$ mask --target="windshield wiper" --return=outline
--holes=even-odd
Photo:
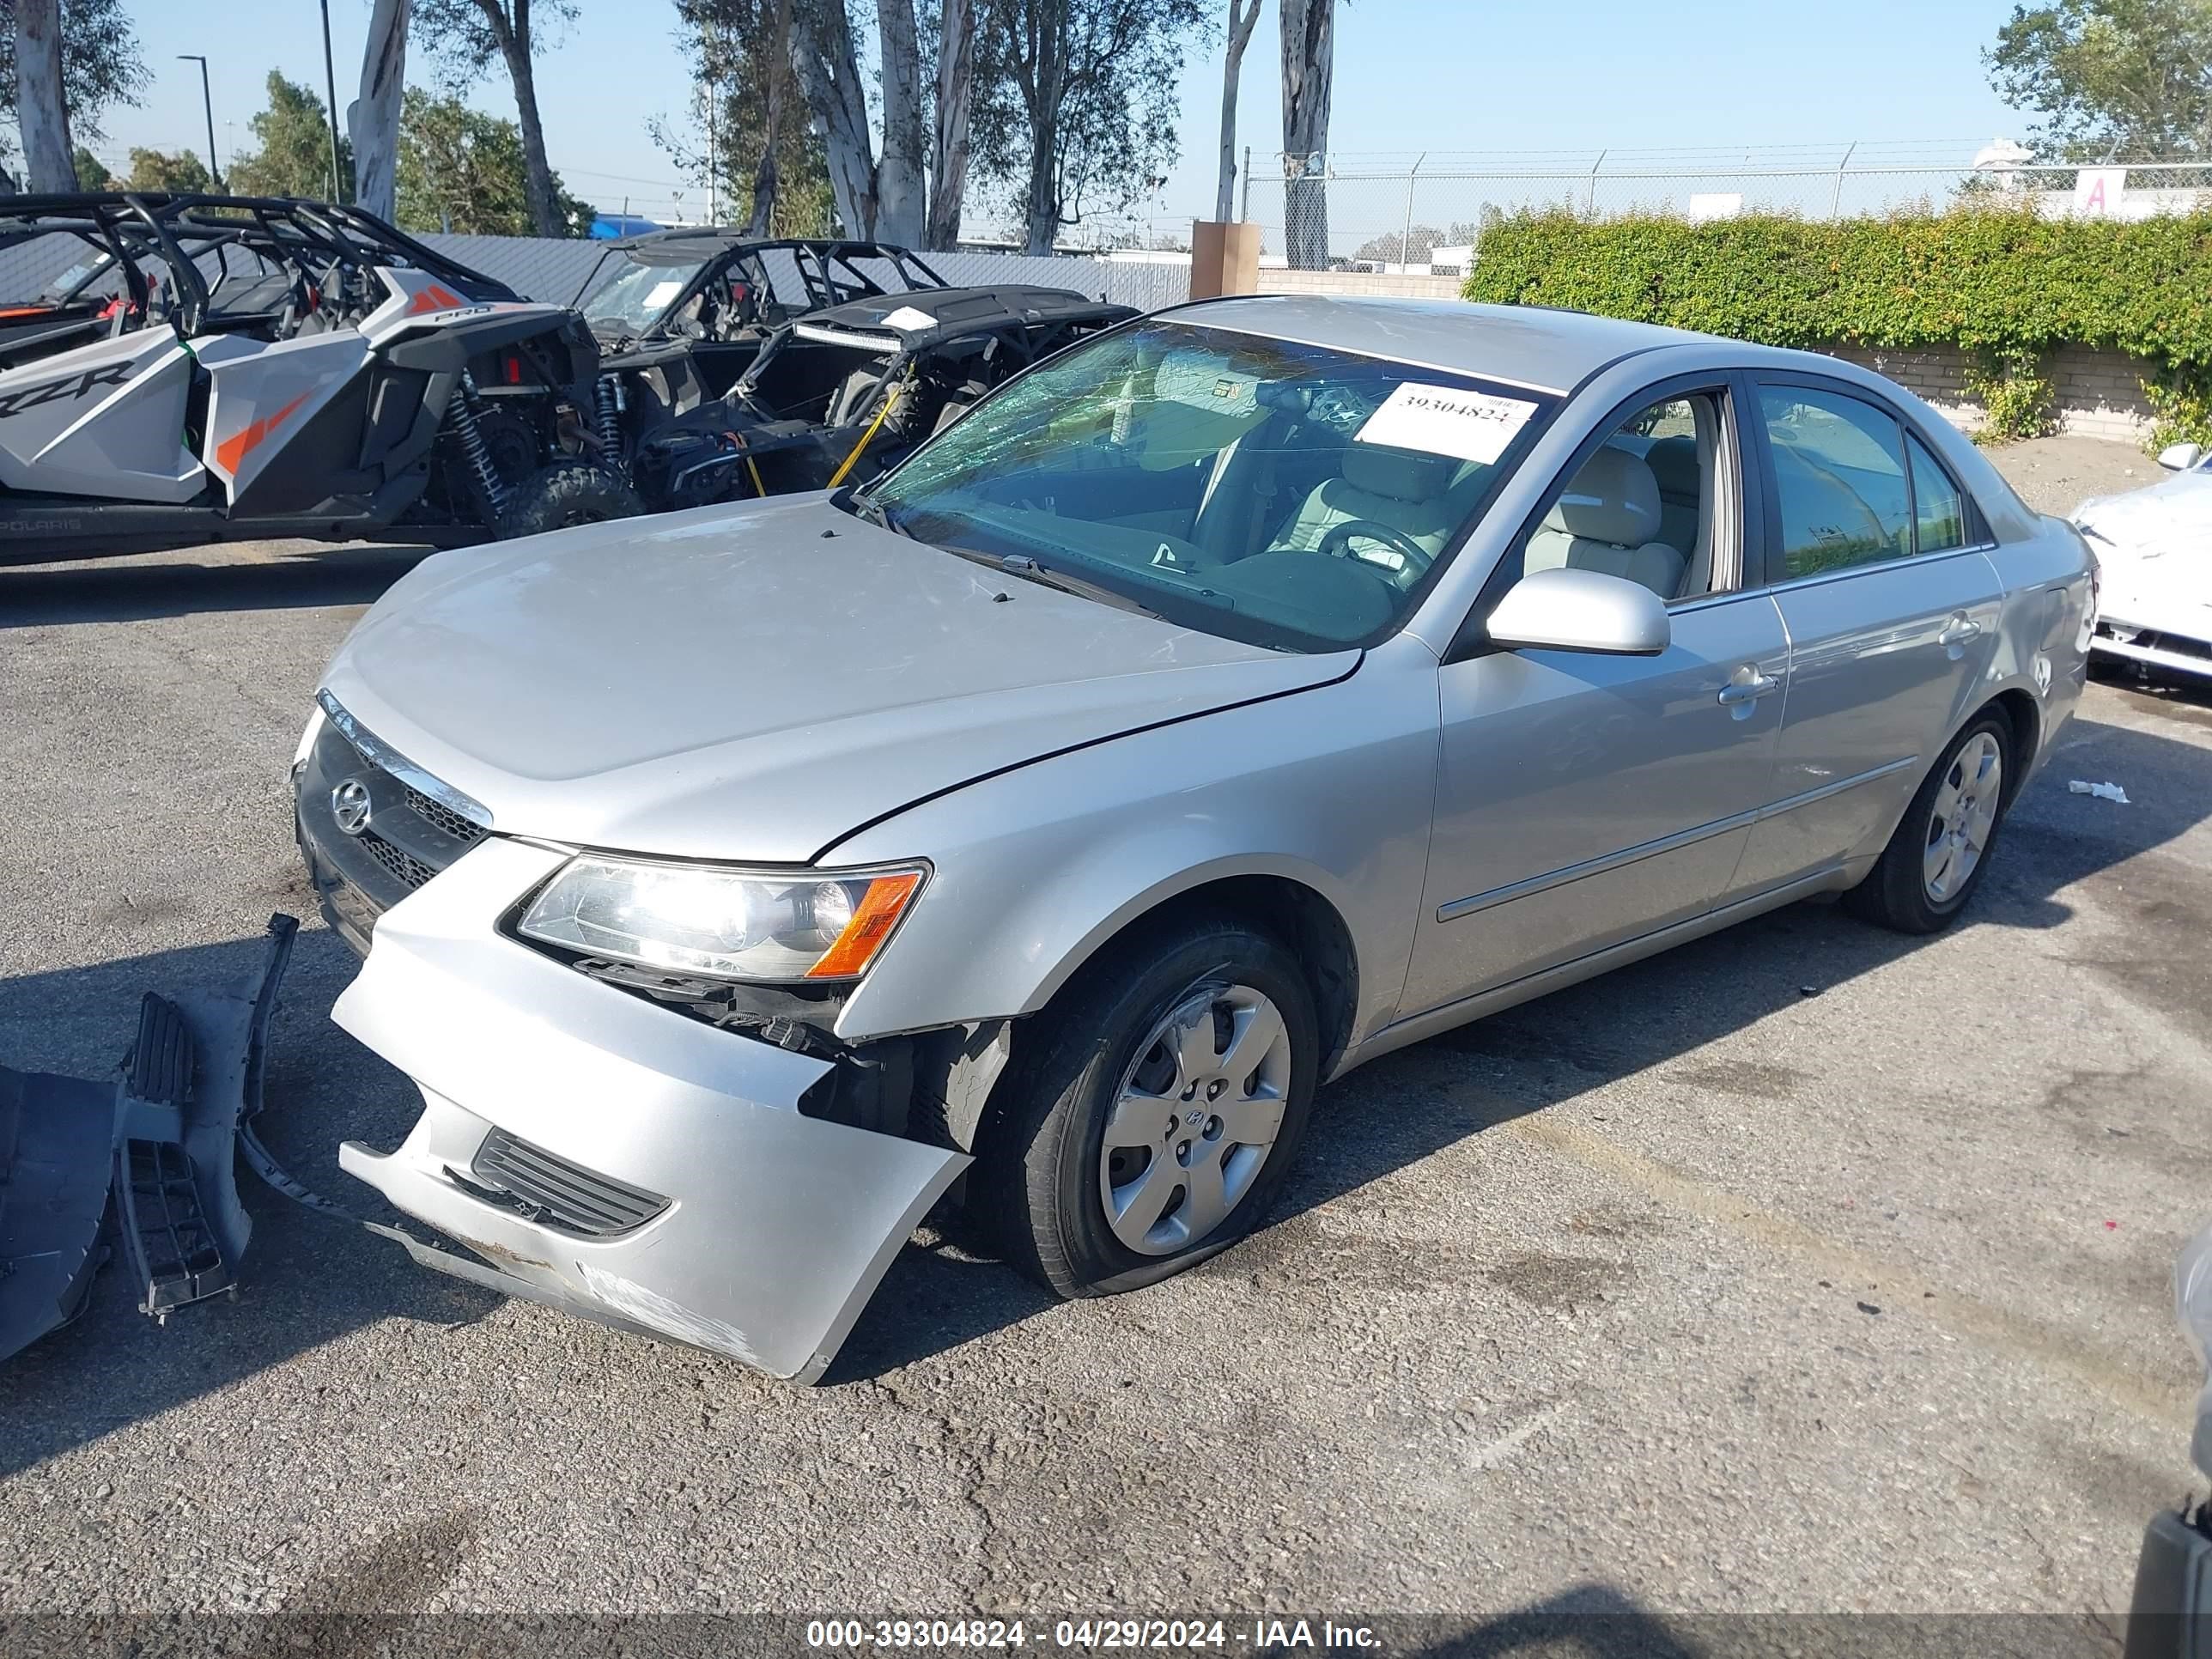
[[[1163,620],[1162,614],[1112,587],[1047,568],[1029,556],[1015,554],[999,556],[978,555],[963,549],[946,549],[996,567],[1006,573],[1053,589]]]
[[[864,493],[849,488],[842,493],[843,500],[832,502],[863,521],[908,538],[914,538],[911,532],[900,523],[889,507]]]

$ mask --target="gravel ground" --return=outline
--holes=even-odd
[[[157,1329],[111,1273],[85,1320],[9,1362],[0,1379],[0,1613],[295,1609],[866,1612],[1420,1609],[1481,1617],[1548,1605],[1656,1613],[1954,1610],[2063,1614],[2077,1635],[2124,1603],[2142,1522],[2192,1485],[2185,1454],[2193,1375],[2170,1313],[2170,1264],[2212,1204],[2212,704],[2098,685],[2011,824],[1966,923],[1923,943],[1869,931],[1832,908],[1799,907],[1382,1060],[1326,1091],[1302,1169],[1271,1226],[1207,1267],[1136,1296],[1062,1306],[927,1230],[902,1255],[825,1387],[793,1391],[696,1352],[638,1340],[421,1273],[388,1246],[248,1190],[258,1226],[242,1299],[191,1309]],[[409,553],[270,548],[0,574],[0,1051],[12,1065],[101,1075],[128,1042],[137,994],[242,971],[272,907],[313,916],[290,843],[283,778],[320,664]],[[396,1140],[413,1115],[407,1085],[326,1020],[352,959],[318,923],[304,933],[270,1051],[269,1139],[309,1183],[338,1193],[337,1139]],[[2045,507],[2149,474],[2134,451],[2060,441],[1998,452]],[[2122,782],[2129,807],[2069,794],[2069,777]]]
[[[2122,492],[2142,487],[2166,476],[2151,459],[2133,446],[2087,438],[2063,436],[2029,441],[1991,448],[1988,453],[2030,506],[2041,512],[2065,515],[2085,496]]]

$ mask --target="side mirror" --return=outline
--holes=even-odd
[[[1491,643],[1506,649],[1527,647],[1606,654],[1656,655],[1667,650],[1671,640],[1670,622],[1663,602],[1651,589],[1623,578],[1589,569],[1555,568],[1530,572],[1506,592],[1489,615],[1486,631]]]
[[[2169,446],[2157,454],[2157,464],[2163,469],[2185,472],[2196,467],[2204,453],[2197,444],[2184,442]]]

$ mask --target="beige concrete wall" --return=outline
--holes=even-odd
[[[2142,388],[2150,366],[2122,353],[2073,345],[2058,348],[2051,361],[2062,429],[2065,434],[2140,443],[2148,440],[2154,418]],[[1958,347],[1936,347],[1908,350],[1877,350],[1861,348],[1833,348],[1832,354],[1886,374],[1929,403],[1965,431],[1976,431],[1984,424],[1984,410],[1966,391],[1971,358]]]
[[[1457,297],[1463,280],[1457,276],[1262,269],[1256,272],[1259,293],[1301,293],[1352,295],[1375,295],[1444,299]]]

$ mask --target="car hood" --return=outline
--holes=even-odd
[[[1219,638],[1016,579],[860,521],[813,495],[580,527],[507,545],[452,551],[429,558],[386,592],[348,640],[325,674],[326,690],[382,744],[486,806],[501,832],[677,857],[810,862],[854,829],[919,799],[1042,757],[1166,721],[1327,684],[1352,671],[1358,652],[1292,655]]]
[[[2212,472],[2191,470],[2135,491],[2084,499],[2070,515],[2077,525],[2092,528],[2103,543],[2096,550],[2102,559],[2110,549],[2140,556],[2201,549],[2212,533]]]

